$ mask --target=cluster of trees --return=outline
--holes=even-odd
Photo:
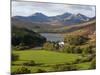
[[[71,45],[81,45],[86,43],[88,39],[86,36],[79,35],[75,34],[77,35],[74,34],[70,34],[66,36],[64,40],[65,42],[66,43],[67,43]]]
[[[68,45],[64,47],[63,51],[67,53],[82,53],[82,49],[79,47],[77,47],[72,45]]]
[[[60,51],[65,53],[69,53],[82,54],[84,56],[88,54],[94,54],[95,53],[95,49],[94,46],[90,45],[79,46],[75,45],[69,45],[71,44],[64,45],[64,47],[63,48],[59,48],[59,45],[57,46],[58,45],[52,42],[47,42],[43,45],[43,49],[47,50],[56,51]]]
[[[71,71],[80,70],[80,69],[77,64],[78,64],[86,62],[90,62],[90,66],[86,69],[95,69],[96,67],[96,59],[93,55],[91,59],[91,57],[88,57],[80,58],[75,61],[71,63],[59,64],[54,65],[53,67],[54,71]]]
[[[54,41],[51,42],[49,41],[45,43],[44,42],[43,49],[48,50],[55,51],[59,51],[63,52],[64,46],[62,48],[59,44],[59,41],[56,42]]]
[[[81,58],[78,59],[74,62],[72,63],[75,64],[87,62],[91,62],[90,68],[93,69],[97,68],[96,67],[95,63],[96,65],[95,55],[96,57],[96,50],[95,46],[96,48],[95,44],[91,43],[89,43],[90,38],[88,38],[88,36],[73,34],[74,35],[70,34],[72,35],[67,35],[64,40],[65,44],[63,48],[60,48],[57,46],[58,45],[53,42],[46,42],[43,46],[44,49],[47,50],[60,51],[61,52],[68,53],[81,54]],[[55,65],[55,69],[59,70],[57,71],[62,71],[60,70],[64,71],[64,69],[67,70],[72,70],[75,69],[73,70],[77,69],[74,65],[74,69],[72,65],[68,66],[64,65],[62,66],[61,64],[60,68],[58,64],[56,67]]]
[[[54,50],[54,43],[52,42],[46,42],[45,44],[44,42],[43,49],[48,50]]]
[[[70,34],[66,35],[66,36],[64,40],[66,44],[64,50],[64,52],[73,53],[82,53],[83,55],[95,53],[95,45],[94,45],[90,43],[88,43],[90,39],[90,38],[87,37],[89,36],[75,34]]]
[[[83,56],[87,54],[91,54],[95,53],[95,51],[94,47],[90,45],[82,46],[83,47],[72,45],[66,45],[63,50],[63,51],[67,53],[71,53],[82,54]]]
[[[25,49],[38,46],[42,46],[44,42],[45,43],[46,42],[46,38],[37,33],[30,30],[24,28],[20,28],[13,26],[11,27],[13,27],[12,30],[12,40],[11,38],[12,42],[12,46],[13,46],[19,49]]]

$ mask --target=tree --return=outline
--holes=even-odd
[[[54,44],[50,42],[46,42],[43,46],[43,49],[50,50],[54,50]]]
[[[93,48],[89,45],[85,46],[82,48],[82,55],[85,56],[85,55],[94,53],[93,50]]]
[[[73,45],[66,45],[63,50],[64,52],[71,53],[82,53],[82,52],[81,48]]]
[[[82,53],[82,49],[81,51],[80,47],[75,46],[72,51],[72,53]]]
[[[70,45],[66,45],[63,50],[63,51],[68,53],[72,53],[75,46]]]
[[[23,49],[23,47],[26,48],[27,47],[27,48],[36,47],[36,46],[42,46],[46,42],[46,38],[35,32],[34,31],[29,30],[25,28],[19,28],[14,26],[14,25],[12,29],[12,46],[16,47],[17,46],[18,47],[19,46],[19,48]],[[28,47],[27,47],[28,46]]]
[[[75,35],[69,34],[71,35],[67,35],[64,40],[65,42],[71,45],[81,45],[85,43],[88,39],[88,38],[81,35]]]

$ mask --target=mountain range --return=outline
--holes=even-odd
[[[35,14],[28,16],[14,16],[12,17],[12,21],[15,20],[24,22],[37,23],[37,24],[40,23],[54,25],[70,25],[82,23],[90,20],[91,18],[79,13],[77,14],[66,13],[59,15],[55,16],[51,16],[51,17],[45,15],[41,13],[35,13]]]

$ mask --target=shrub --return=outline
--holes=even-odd
[[[65,42],[71,45],[81,45],[85,43],[85,42],[89,39],[81,35],[73,35],[69,34],[71,35],[67,35],[64,40]]]
[[[75,46],[74,48],[73,46],[72,53],[82,53],[82,49],[81,51],[80,47]]]
[[[88,54],[92,54],[95,53],[94,50],[95,49],[91,47],[93,46],[88,45],[86,47],[85,45],[83,49],[82,47],[82,55],[84,56]]]
[[[74,46],[68,45],[66,47],[65,46],[63,51],[68,53],[72,53],[72,52],[74,48]]]
[[[81,63],[82,58],[79,58],[77,59],[72,63],[75,64]]]
[[[82,52],[81,48],[73,45],[67,45],[66,48],[65,46],[63,51],[69,53],[82,53]]]
[[[43,49],[49,50],[53,50],[54,48],[54,44],[50,42],[46,42],[43,46]]]
[[[12,53],[11,58],[12,61],[17,61],[19,59],[19,55]]]
[[[21,67],[19,68],[15,71],[11,74],[27,74],[32,72],[27,68],[25,67]]]
[[[83,62],[90,62],[93,58],[90,56],[86,56],[88,57],[84,57],[80,60],[81,64]]]
[[[43,73],[47,71],[40,69],[39,69],[38,68],[37,73]]]
[[[62,71],[70,71],[77,70],[77,67],[74,65],[65,65],[67,66],[63,66],[61,67]]]
[[[70,71],[77,70],[77,67],[76,66],[72,64],[68,65],[65,64],[59,65],[60,64],[56,65],[53,67],[55,71]]]
[[[24,62],[23,65],[26,66],[33,66],[37,64],[32,60],[30,61]]]

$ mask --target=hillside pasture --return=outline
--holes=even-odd
[[[41,69],[46,71],[47,72],[54,72],[55,71],[53,67],[56,65],[71,64],[75,62],[80,56],[79,54],[70,54],[57,52],[42,50],[32,50],[18,51],[13,50],[12,52],[18,55],[19,55],[19,60],[15,61],[12,62],[12,70],[11,71],[13,72],[19,68],[23,66],[23,63],[29,61],[33,60],[36,64],[37,65],[31,66],[26,66],[30,71],[31,69],[31,73],[37,73],[38,69]],[[83,63],[79,65],[77,64],[75,65],[77,65],[82,69],[86,69],[87,68],[88,69],[86,65],[86,62],[85,64]]]

